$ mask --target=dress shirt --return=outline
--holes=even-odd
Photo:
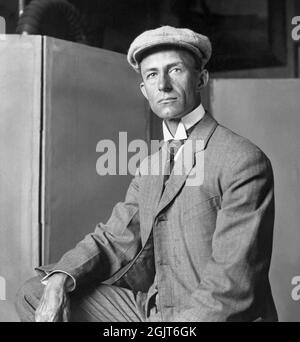
[[[174,137],[169,130],[165,121],[162,122],[163,134],[163,138],[165,142],[167,142],[171,140],[186,140],[188,137],[187,131],[191,128],[198,122],[202,119],[205,114],[205,110],[202,104],[201,104],[197,107],[191,112],[182,117],[179,123],[176,131]],[[181,146],[176,154],[174,158],[174,161],[176,161],[181,151],[183,146]]]

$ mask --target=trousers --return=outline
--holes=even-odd
[[[112,285],[107,285],[101,284],[97,286],[86,287],[83,289],[70,293],[71,310],[70,321],[75,322],[161,322],[161,316],[155,305],[146,313],[145,305],[147,293],[138,292],[136,293],[128,289]],[[20,289],[17,294],[15,306],[21,321],[24,322],[35,322],[35,311],[43,294],[44,288],[40,277],[35,277],[28,280]]]

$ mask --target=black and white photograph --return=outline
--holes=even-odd
[[[300,322],[300,0],[0,0],[0,322],[89,322],[106,323],[99,336],[134,338],[148,336],[164,338],[176,336],[200,337],[201,322]],[[123,330],[118,322],[128,323]]]

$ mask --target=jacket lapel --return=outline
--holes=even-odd
[[[192,169],[195,165],[196,159],[196,153],[203,151],[205,149],[209,139],[218,124],[216,120],[211,117],[207,112],[202,120],[197,124],[196,124],[189,137],[183,146],[183,149],[180,154],[175,164],[172,172],[167,183],[156,211],[154,218],[171,202],[180,190],[184,184]]]

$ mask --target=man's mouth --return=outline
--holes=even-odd
[[[169,98],[165,98],[158,101],[159,104],[165,104],[173,102],[177,100],[177,98],[175,97],[167,97]]]

